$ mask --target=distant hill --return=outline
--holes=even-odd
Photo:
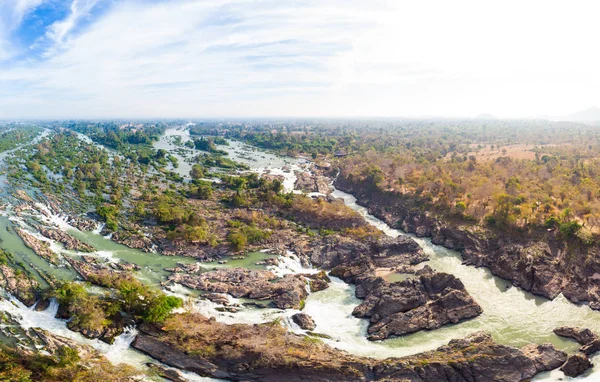
[[[474,119],[479,120],[493,120],[497,119],[497,117],[491,114],[487,113],[483,113],[474,117]]]
[[[590,108],[577,112],[568,115],[563,117],[555,118],[561,120],[567,121],[582,122],[600,122],[600,108],[596,107],[590,107]]]

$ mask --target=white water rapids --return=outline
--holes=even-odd
[[[455,338],[461,338],[476,331],[483,330],[491,333],[495,340],[506,345],[519,347],[531,342],[537,343],[550,342],[559,348],[572,353],[580,346],[573,341],[555,336],[551,331],[556,327],[565,325],[586,327],[600,334],[600,312],[596,312],[585,306],[577,306],[567,301],[562,295],[551,301],[527,293],[494,276],[486,269],[462,265],[460,254],[433,244],[427,239],[414,238],[431,258],[426,263],[436,270],[453,274],[463,282],[468,291],[483,309],[483,314],[476,318],[454,325],[448,325],[433,331],[426,331],[378,342],[371,342],[366,339],[367,320],[355,318],[350,313],[361,301],[354,296],[354,287],[334,277],[328,289],[310,294],[303,311],[311,316],[317,325],[315,331],[332,337],[323,341],[354,354],[382,358],[403,356],[434,349]],[[24,328],[39,327],[60,335],[94,347],[115,363],[123,362],[138,366],[150,360],[128,346],[135,336],[135,330],[131,330],[118,337],[113,345],[108,345],[100,341],[88,339],[67,329],[65,321],[54,318],[57,307],[56,302],[45,312],[35,312],[14,299],[0,299],[0,310],[10,313]],[[238,305],[239,312],[234,313],[223,311],[219,305],[206,300],[197,299],[193,293],[181,286],[174,286],[167,292],[188,298],[189,308],[226,323],[260,323],[280,318],[292,331],[298,333],[304,332],[289,318],[298,311],[243,306],[244,300],[230,298],[230,305]],[[228,149],[232,159],[249,164],[255,172],[285,175],[285,190],[293,188],[295,177],[293,170],[300,168],[299,163],[291,160],[276,160],[270,155],[234,142]],[[391,228],[380,220],[370,215],[365,208],[357,204],[353,196],[337,190],[332,195],[344,200],[347,205],[361,214],[369,222],[389,236],[395,237],[405,233]],[[269,268],[278,275],[293,273],[311,273],[317,270],[303,267],[293,254],[280,258],[279,266]],[[60,228],[72,230],[63,217],[50,214],[45,221]],[[551,373],[540,374],[535,380],[571,380],[556,369]],[[96,252],[97,256],[118,261],[115,256],[120,252],[112,249],[103,249]],[[600,380],[600,373],[592,371],[576,379],[591,381]],[[186,372],[185,378],[191,380],[208,380]],[[288,165],[293,171],[282,171],[283,165]],[[596,356],[591,361],[599,363],[600,356]],[[253,160],[242,160],[251,155]]]

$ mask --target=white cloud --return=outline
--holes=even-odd
[[[71,4],[69,15],[65,19],[55,22],[48,28],[47,35],[51,39],[58,44],[62,43],[66,36],[76,27],[78,22],[83,18],[89,15],[90,11],[95,7],[99,0],[74,0]]]
[[[186,0],[157,3],[139,1],[118,3],[79,34],[74,34],[74,26],[80,24],[98,0],[75,0],[69,17],[53,25],[48,34],[61,47],[40,63],[19,64],[0,72],[0,115],[52,117],[137,116],[141,117],[180,116],[309,115],[320,116],[353,115],[474,115],[484,111],[503,116],[521,116],[563,114],[600,102],[600,55],[594,45],[600,28],[594,19],[599,9],[595,2],[509,1],[494,3],[475,1],[314,1]]]
[[[2,0],[0,3],[0,62],[9,58],[12,56],[11,51],[12,48],[10,38],[11,33],[15,28],[19,26],[25,15],[44,2],[44,0]]]

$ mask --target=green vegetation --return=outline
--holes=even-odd
[[[67,324],[74,330],[80,330],[100,332],[109,326],[116,318],[120,317],[120,312],[132,315],[143,322],[156,323],[162,322],[170,315],[172,310],[182,306],[183,302],[179,297],[167,296],[134,278],[113,273],[104,277],[94,278],[92,282],[117,290],[116,296],[108,294],[103,296],[94,295],[89,293],[86,285],[78,282],[65,282],[54,291],[54,295],[63,308],[72,319]]]
[[[0,153],[14,148],[21,144],[28,143],[32,141],[41,131],[39,128],[31,126],[24,127],[18,126],[13,127],[9,127],[9,131],[5,131],[0,134]]]
[[[132,380],[139,375],[140,371],[130,366],[122,364],[115,366],[103,357],[92,357],[82,358],[76,349],[63,346],[56,350],[54,355],[44,355],[33,353],[16,352],[5,348],[0,349],[0,381],[22,382],[45,381],[49,382],[72,381],[76,382],[95,381],[119,381]]]

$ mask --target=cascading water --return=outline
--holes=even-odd
[[[569,352],[577,351],[579,345],[573,341],[559,337],[553,334],[552,330],[559,326],[580,326],[589,328],[596,332],[600,332],[600,314],[592,310],[587,306],[578,306],[569,302],[561,295],[551,301],[536,296],[512,286],[506,281],[494,276],[487,269],[464,266],[459,253],[431,243],[430,239],[413,238],[430,258],[427,264],[438,271],[451,273],[460,278],[471,295],[483,307],[483,314],[477,318],[455,325],[449,325],[434,331],[425,331],[381,342],[389,351],[379,356],[391,356],[412,354],[425,350],[429,350],[446,343],[453,338],[460,338],[476,331],[482,330],[491,333],[495,340],[506,345],[519,347],[532,342],[536,343],[551,342],[557,347]],[[382,221],[369,214],[367,209],[357,204],[353,196],[335,189],[333,196],[343,199],[347,205],[362,215],[369,222],[389,236],[396,237],[405,233],[390,227]],[[348,349],[342,341],[336,345],[354,353],[378,356],[369,350],[373,345],[360,345],[353,349]],[[542,373],[534,380],[557,380],[566,378],[561,372],[556,370],[551,373]],[[582,379],[597,380],[594,372],[578,377]],[[310,309],[311,298],[321,299],[320,291],[307,299],[307,308]],[[329,320],[320,320],[318,316],[314,319],[318,328],[320,323],[325,325]],[[591,361],[600,360],[600,356],[594,356]],[[329,304],[336,305],[333,300]],[[332,312],[337,308],[331,307]]]
[[[454,338],[460,338],[479,330],[489,331],[498,342],[512,346],[521,346],[529,342],[549,342],[566,351],[573,352],[579,347],[574,341],[562,339],[552,334],[552,329],[563,325],[587,327],[600,333],[600,315],[585,306],[576,306],[561,296],[551,301],[531,295],[490,274],[489,270],[461,265],[460,254],[432,244],[429,240],[414,238],[431,258],[427,263],[436,270],[451,273],[460,278],[469,292],[484,310],[482,315],[472,320],[430,331],[425,331],[380,342],[371,342],[366,339],[367,320],[352,317],[352,311],[361,301],[354,296],[354,287],[332,277],[330,288],[309,295],[303,311],[311,316],[317,325],[315,332],[331,336],[331,340],[325,339],[327,343],[355,354],[381,358],[385,357],[409,355],[436,348]],[[116,339],[113,345],[89,339],[67,329],[65,321],[54,318],[58,305],[54,300],[46,311],[38,312],[28,308],[12,297],[0,301],[0,310],[9,313],[23,328],[40,327],[54,333],[94,347],[114,362],[125,362],[138,366],[150,360],[129,347],[136,333],[135,329],[128,330]],[[100,236],[103,224],[91,233],[79,232],[69,225],[64,216],[58,215],[45,206],[36,205],[40,209],[38,218],[47,223],[69,231],[76,237],[90,241],[98,248],[96,255],[113,261],[123,260],[138,264],[158,274],[162,268],[171,266],[187,259],[169,258],[124,248]],[[244,300],[230,298],[230,305],[239,305],[238,313],[223,311],[222,306],[206,300],[198,300],[193,293],[180,286],[173,286],[170,293],[185,297],[191,296],[192,309],[227,323],[260,323],[280,318],[293,332],[304,332],[288,318],[299,311],[264,308],[243,307]],[[284,176],[284,187],[286,191],[292,190],[296,178],[294,171],[302,168],[301,162],[258,151],[240,142],[232,141],[225,148],[230,154],[231,159],[248,164],[254,172]],[[351,195],[335,190],[332,195],[343,199],[347,205],[362,215],[370,223],[392,237],[404,234],[369,214],[366,208],[356,204],[356,199]],[[318,270],[303,267],[293,254],[280,258],[279,266],[268,268],[279,276],[295,273],[312,273]],[[559,371],[540,375],[535,380],[549,380],[568,379]],[[183,373],[186,379],[204,381],[209,380],[190,373]],[[587,380],[595,380],[596,373],[587,374]],[[189,172],[180,159],[182,173]],[[291,171],[283,171],[283,165],[289,166]],[[599,355],[592,360],[600,361]]]

